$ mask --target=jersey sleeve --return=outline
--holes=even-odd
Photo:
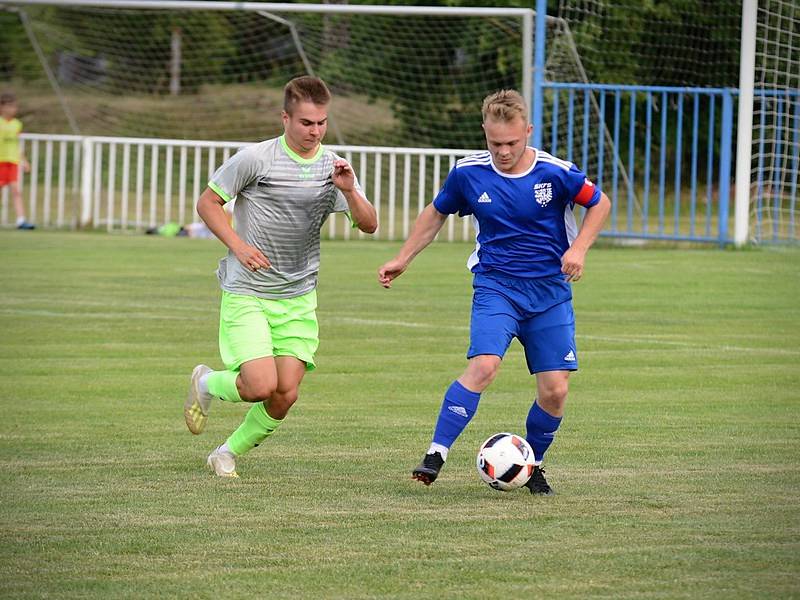
[[[262,162],[250,148],[244,148],[220,166],[214,173],[207,185],[227,203],[236,197],[240,191],[249,185],[257,176]]]
[[[450,214],[459,213],[460,217],[472,213],[462,194],[457,167],[454,167],[450,172],[443,185],[433,202],[435,209],[442,214]]]
[[[573,164],[565,175],[564,180],[565,187],[567,191],[568,202],[581,205],[586,208],[593,206],[599,202],[601,192],[588,178],[583,171]]]

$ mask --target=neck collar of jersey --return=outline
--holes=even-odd
[[[534,151],[534,157],[530,167],[523,172],[516,174],[512,174],[506,173],[498,169],[493,160],[490,161],[493,169],[498,174],[503,177],[510,178],[519,178],[527,176],[534,168],[538,160],[538,150],[530,146],[527,147]]]
[[[304,158],[291,149],[285,139],[285,135],[281,135],[279,139],[282,147],[289,157],[296,162],[300,164],[311,164],[320,159],[324,151],[322,144],[320,144],[316,153],[312,158]]]

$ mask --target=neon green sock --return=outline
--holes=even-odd
[[[254,447],[259,445],[265,439],[272,434],[283,421],[272,418],[267,413],[263,402],[258,402],[249,410],[243,422],[231,436],[227,439],[226,443],[235,455],[239,456],[249,451]]]
[[[208,390],[212,395],[228,402],[243,402],[239,394],[236,382],[239,373],[234,371],[224,370],[222,371],[213,371],[209,373],[206,379]]]

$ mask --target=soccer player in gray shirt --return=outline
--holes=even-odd
[[[222,290],[220,314],[219,347],[225,370],[213,371],[203,364],[194,367],[184,413],[188,429],[195,434],[203,432],[213,399],[254,403],[238,428],[209,455],[207,463],[219,477],[237,477],[235,459],[255,447],[276,430],[296,400],[304,374],[315,367],[314,356],[318,346],[316,286],[320,260],[320,229],[331,212],[345,212],[355,228],[370,234],[377,229],[376,212],[362,191],[349,163],[321,145],[327,126],[331,94],[322,79],[305,76],[292,79],[284,88],[283,135],[245,148],[228,160],[214,174],[198,201],[197,212],[213,233],[230,249],[220,263],[217,273]],[[234,230],[223,206],[234,199]]]

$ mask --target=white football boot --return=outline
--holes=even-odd
[[[220,449],[220,447],[218,447],[208,456],[207,463],[215,472],[217,476],[222,477],[235,478],[239,477],[235,469],[235,456],[231,453]]]
[[[200,389],[199,381],[202,376],[212,371],[208,366],[200,364],[196,366],[193,371],[191,377],[190,385],[187,398],[184,404],[184,413],[185,421],[189,430],[194,434],[200,434],[204,429],[207,421],[211,403],[213,396],[209,393],[203,393]]]

